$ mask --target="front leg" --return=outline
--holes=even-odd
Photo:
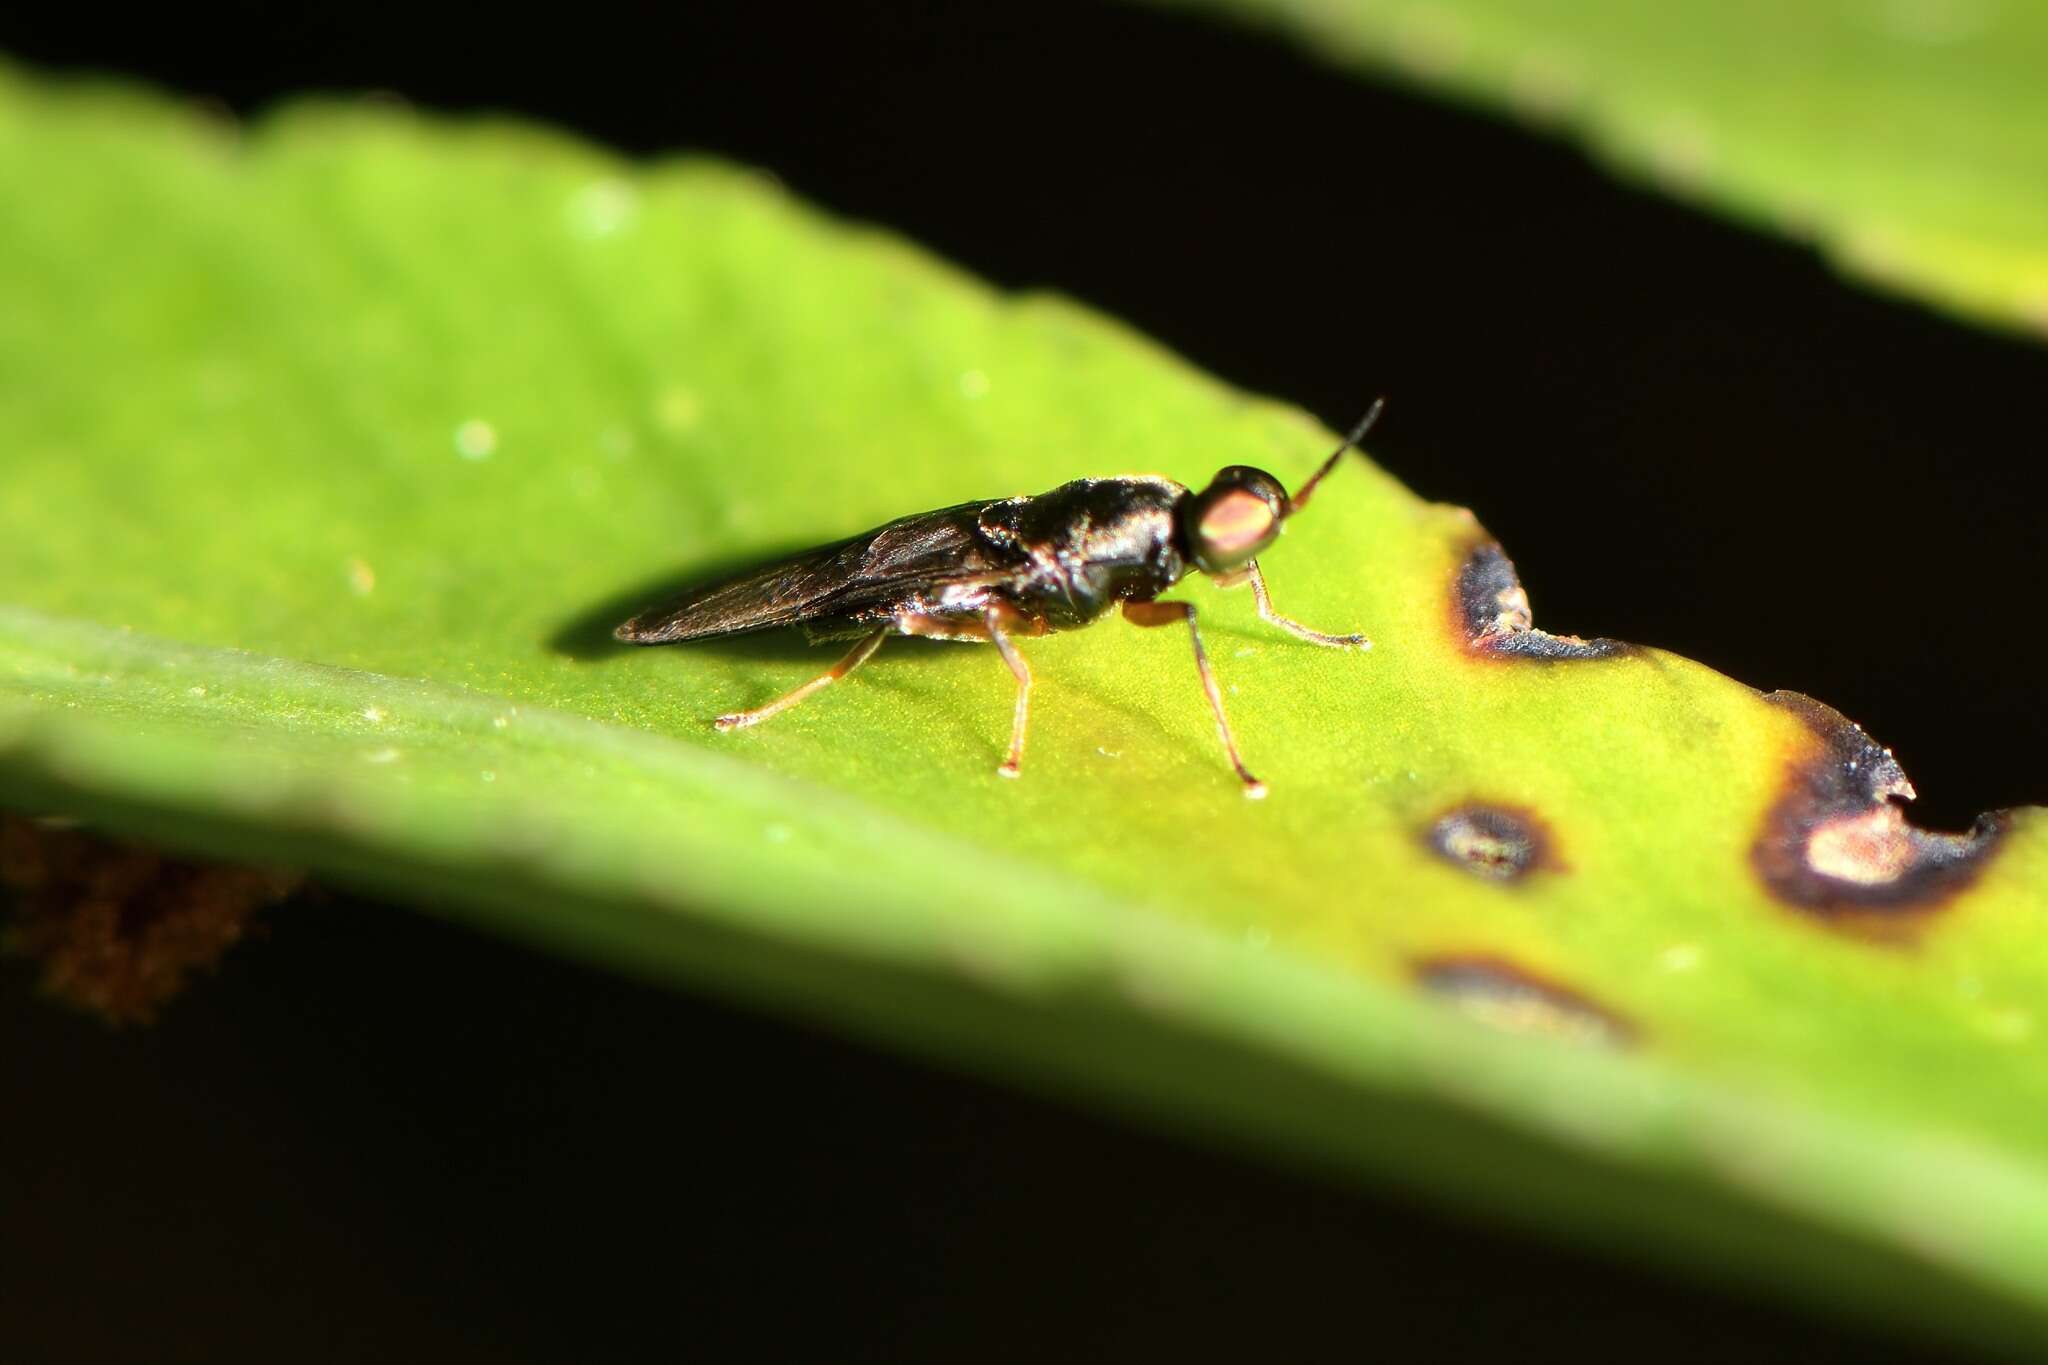
[[[1264,620],[1308,642],[1326,647],[1371,649],[1371,641],[1362,634],[1338,635],[1320,632],[1276,612],[1256,560],[1251,560],[1241,569],[1215,578],[1217,586],[1228,589],[1249,582],[1253,589],[1259,616]]]

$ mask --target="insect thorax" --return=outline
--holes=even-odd
[[[1077,480],[1040,495],[992,504],[982,514],[978,528],[985,537],[1027,557],[1028,569],[1000,591],[1018,606],[1044,618],[1052,629],[1064,629],[1086,624],[1124,600],[1148,600],[1177,582],[1187,568],[1177,545],[1175,509],[1186,488],[1162,477],[1137,476]]]

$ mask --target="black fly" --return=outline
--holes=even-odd
[[[1212,575],[1221,587],[1251,585],[1261,618],[1314,645],[1369,649],[1365,636],[1322,633],[1275,613],[1256,560],[1346,452],[1362,439],[1383,407],[1379,401],[1292,498],[1274,476],[1247,466],[1225,467],[1200,493],[1160,476],[1079,479],[1040,495],[968,503],[898,519],[860,536],[807,551],[647,612],[617,627],[618,640],[654,645],[796,625],[813,640],[859,637],[852,649],[826,673],[761,706],[716,717],[721,732],[757,724],[797,704],[862,665],[890,633],[994,644],[1018,684],[1010,746],[999,773],[1018,776],[1026,734],[1031,673],[1011,637],[1082,627],[1116,606],[1140,627],[1185,623],[1223,746],[1250,798],[1266,792],[1239,757],[1189,603],[1155,600],[1192,570]]]

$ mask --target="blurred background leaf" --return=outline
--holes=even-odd
[[[1572,136],[1628,176],[1819,247],[1849,274],[1981,321],[2040,334],[2048,331],[2048,49],[2048,18],[2039,7],[1982,0],[1830,0],[1826,3],[1591,4],[1518,0],[1436,0],[1390,5],[1364,0],[1165,0],[1283,29],[1333,61],[1397,75]],[[1369,177],[1374,151],[1360,147],[1358,170]]]

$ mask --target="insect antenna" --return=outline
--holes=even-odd
[[[1384,406],[1384,396],[1376,399],[1362,419],[1353,427],[1336,449],[1288,501],[1283,518],[1292,516],[1305,508],[1319,483],[1332,470],[1344,453],[1358,444],[1377,420]]]

